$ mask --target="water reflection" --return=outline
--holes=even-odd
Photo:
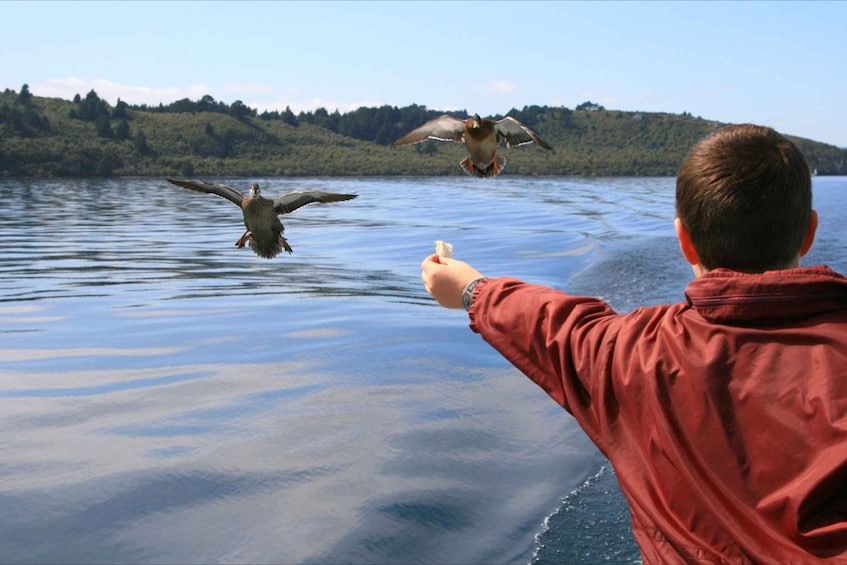
[[[234,248],[233,243],[243,228],[238,212],[227,202],[181,190],[158,181],[130,180],[26,183],[0,182],[0,197],[11,204],[0,210],[0,236],[8,250],[0,260],[3,300],[23,301],[67,296],[97,298],[113,295],[108,286],[128,287],[120,291],[167,293],[167,298],[189,298],[232,294],[283,293],[341,296],[376,295],[419,299],[419,289],[412,296],[404,279],[395,269],[367,265],[367,255],[359,254],[357,263],[351,263],[357,228],[356,213],[372,203],[367,202],[345,212],[350,216],[338,217],[339,207],[308,206],[292,214],[287,233],[296,246],[295,255],[271,261],[259,261],[251,252]],[[385,249],[370,244],[372,255],[384,255]],[[378,230],[388,225],[384,223],[369,228]]]

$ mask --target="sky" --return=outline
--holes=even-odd
[[[847,1],[576,2],[572,1],[380,1],[376,2],[216,1],[169,2],[165,1],[60,2],[4,0],[0,2],[0,88],[18,90],[26,83],[33,95],[69,99],[93,90],[106,101],[154,105],[209,95],[226,105],[239,100],[260,112],[290,108],[296,113],[322,108],[343,113],[362,107],[423,105],[432,110],[464,110],[487,117],[530,105],[574,107],[589,100],[612,110],[683,113],[728,123],[753,123],[770,126],[784,133],[847,148]]]

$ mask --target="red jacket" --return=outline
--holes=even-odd
[[[633,530],[645,563],[711,562],[732,563],[808,563],[823,559],[847,563],[847,279],[824,266],[749,274],[718,270],[692,280],[686,291],[686,303],[641,308],[621,316],[599,299],[574,296],[509,278],[487,279],[476,287],[470,313],[472,328],[573,415],[614,467],[622,490],[630,504]]]

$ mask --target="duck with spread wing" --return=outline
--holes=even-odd
[[[505,165],[505,157],[496,153],[503,142],[507,148],[533,143],[548,151],[553,151],[552,147],[544,141],[533,131],[511,116],[499,120],[483,119],[476,113],[474,116],[463,120],[447,115],[443,115],[430,121],[415,129],[396,141],[393,145],[400,146],[422,142],[428,139],[458,142],[465,144],[468,155],[459,163],[463,170],[472,176],[483,178],[497,176]]]
[[[293,211],[309,203],[324,203],[344,201],[356,198],[357,194],[346,194],[317,191],[295,191],[270,199],[263,197],[258,183],[251,184],[248,195],[228,185],[196,180],[165,178],[168,182],[193,191],[216,195],[229,200],[241,208],[246,229],[235,245],[241,249],[247,244],[260,257],[271,259],[277,256],[283,249],[289,253],[294,252],[282,234],[284,229],[279,216]]]

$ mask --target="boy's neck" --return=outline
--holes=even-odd
[[[691,265],[694,272],[695,278],[699,277],[705,274],[710,272],[711,270],[699,263]],[[780,270],[796,268],[800,266],[800,257],[798,253],[798,256],[790,263],[783,267],[776,269],[767,269],[770,270]]]

